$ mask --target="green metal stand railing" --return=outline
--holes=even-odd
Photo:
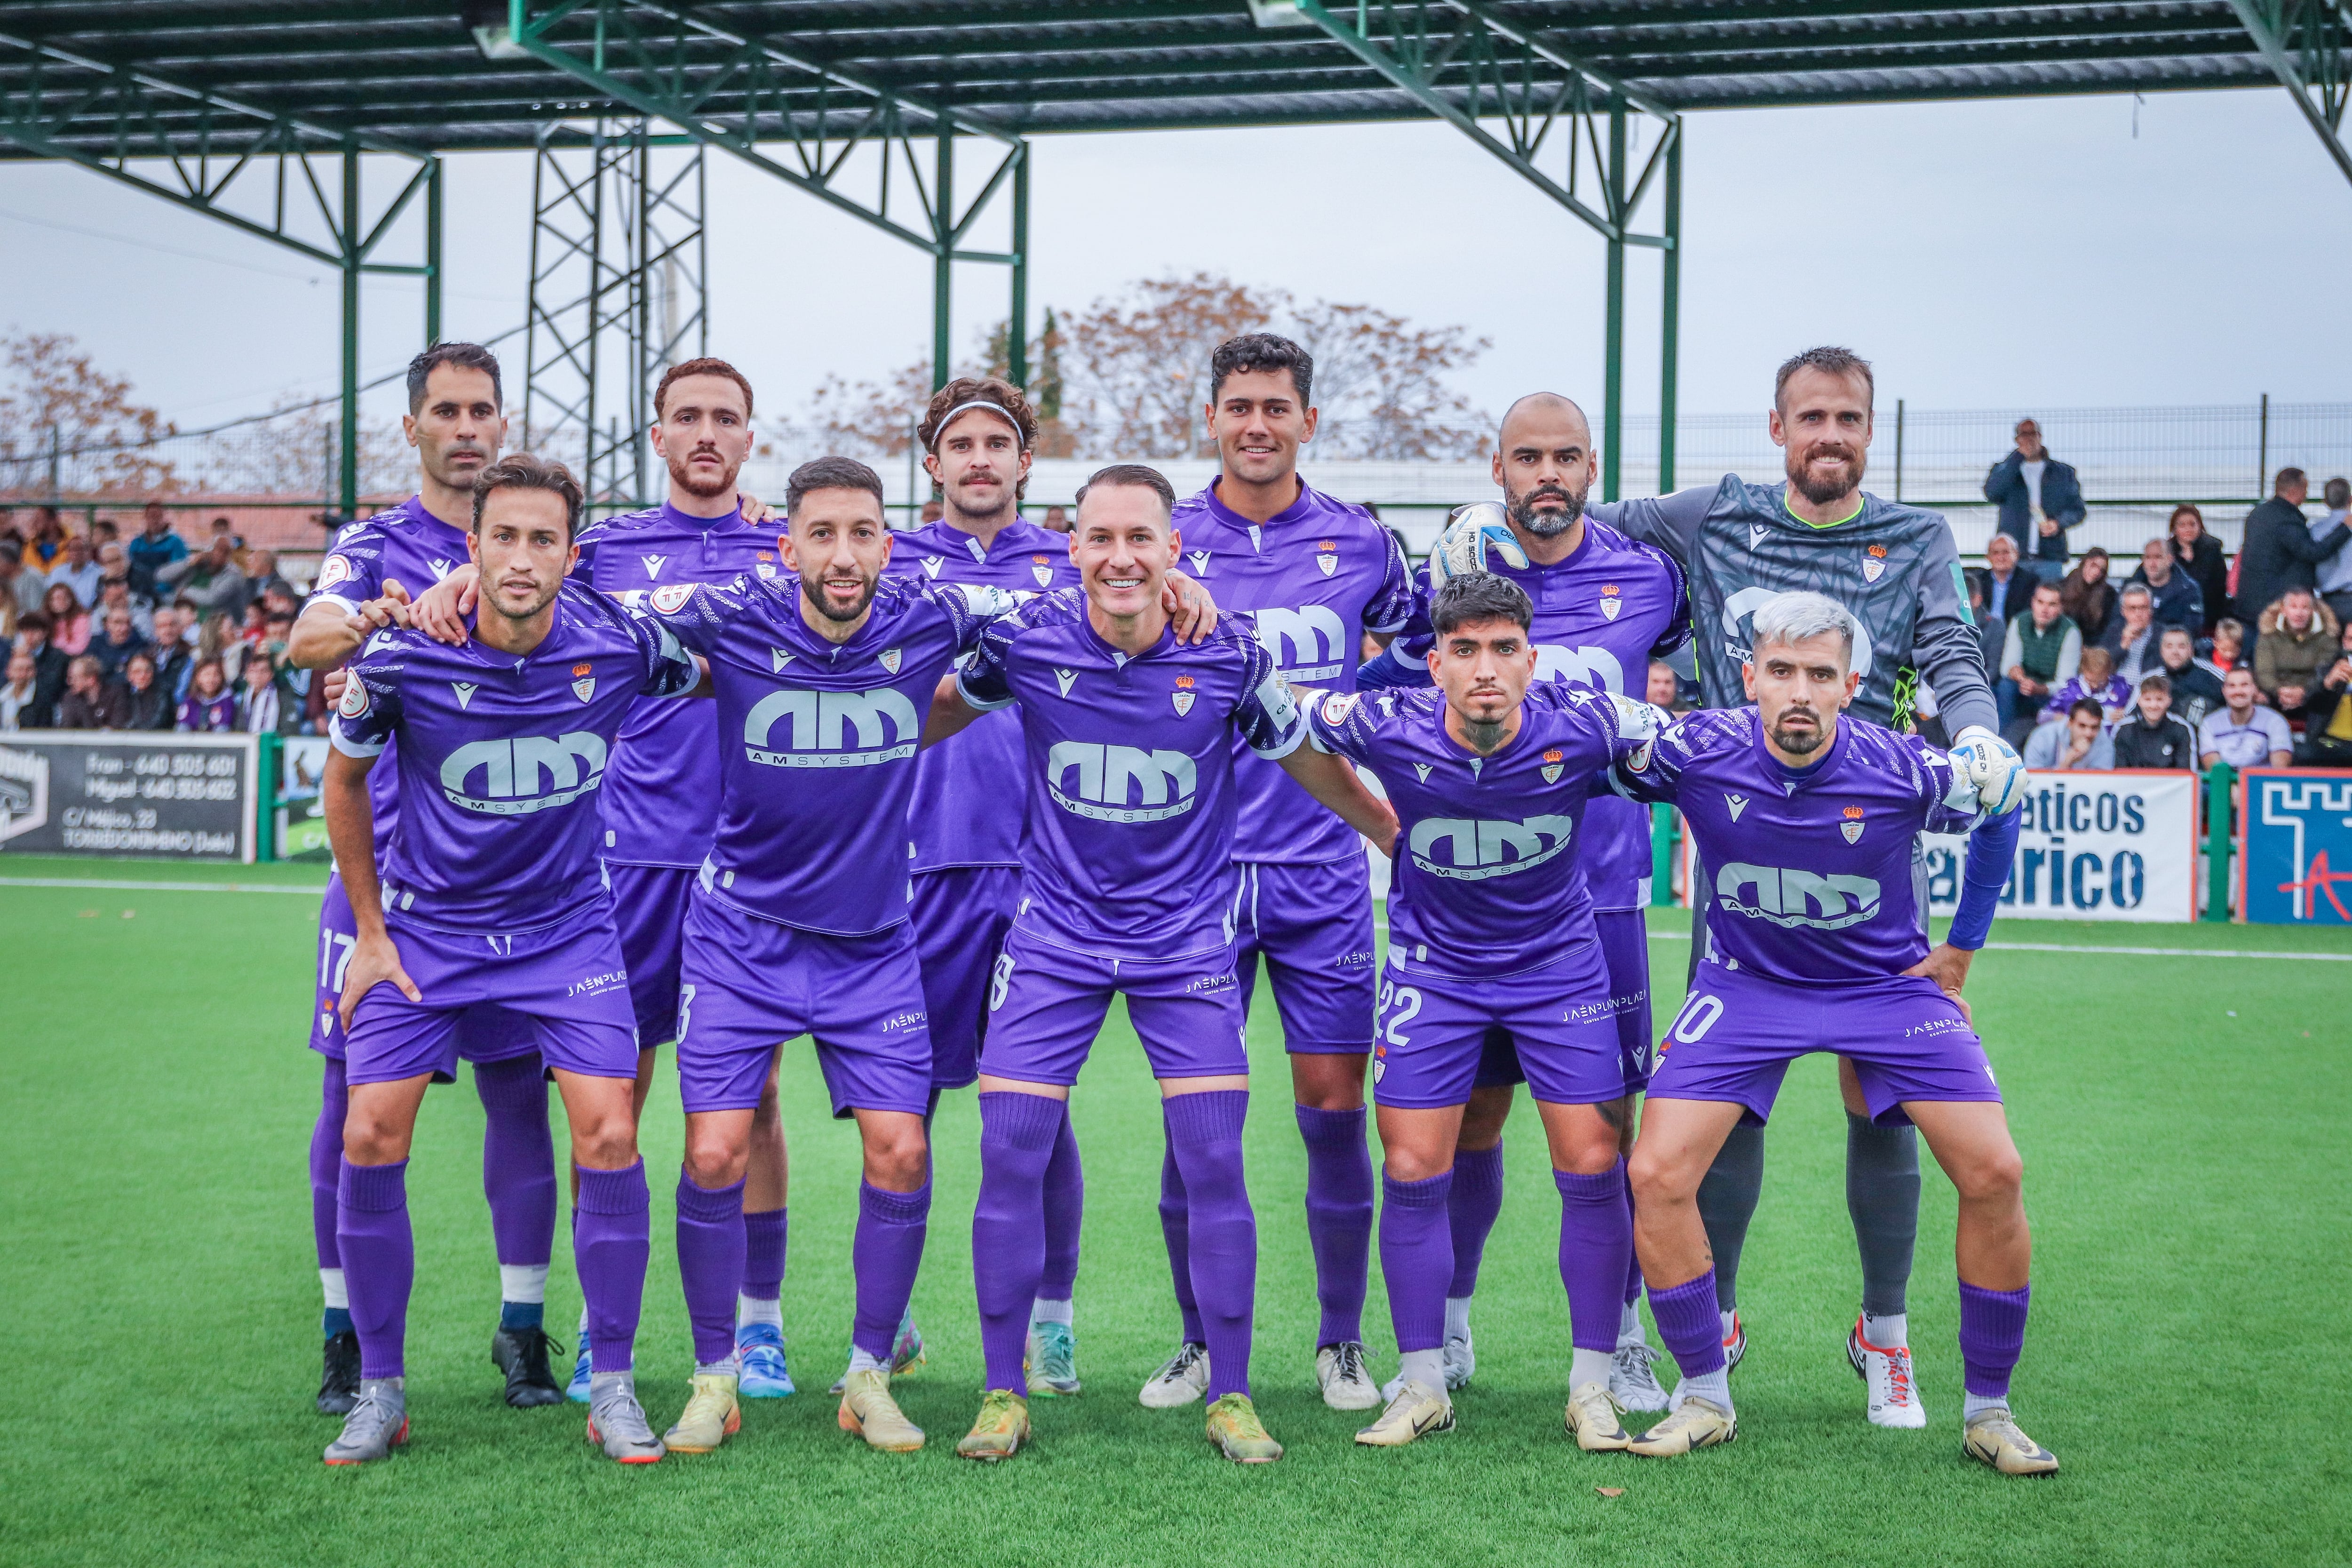
[[[1673,907],[1676,902],[1673,883],[1674,857],[1676,836],[1676,812],[1673,806],[1662,803],[1652,805],[1653,884],[1650,902],[1653,907]]]
[[[2232,794],[2237,771],[2218,760],[2206,773],[2206,855],[2207,896],[2201,921],[2225,923],[2231,919]]]

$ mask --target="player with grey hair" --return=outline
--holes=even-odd
[[[1853,616],[1834,600],[1817,592],[1796,592],[1780,595],[1761,606],[1751,616],[1752,648],[1759,650],[1768,646],[1792,646],[1823,635],[1837,635],[1850,658],[1856,640]]]

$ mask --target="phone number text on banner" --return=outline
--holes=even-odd
[[[168,857],[250,862],[256,858],[257,739],[254,735],[142,734],[121,731],[71,732],[21,731],[0,735],[0,852]]]

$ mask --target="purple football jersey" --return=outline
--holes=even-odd
[[[699,682],[696,663],[661,628],[581,584],[566,582],[559,591],[552,628],[537,648],[518,658],[473,638],[453,648],[412,630],[386,629],[371,638],[356,659],[332,725],[331,744],[349,756],[379,757],[394,740],[404,810],[377,868],[387,921],[456,932],[516,932],[551,925],[603,897],[602,823],[595,798],[613,742],[639,694],[678,697]]]
[[[1633,541],[1610,525],[1587,518],[1583,542],[1559,563],[1515,570],[1495,558],[1490,568],[1521,584],[1534,605],[1531,637],[1538,652],[1538,679],[1573,681],[1641,700],[1645,696],[1648,662],[1679,648],[1691,636],[1684,573],[1669,555],[1653,546]],[[1642,807],[1605,792],[1593,800],[1585,818],[1585,838],[1579,856],[1599,910],[1643,907],[1654,866],[1649,813]],[[1418,664],[1433,645],[1424,598],[1412,624],[1398,639],[1399,654]]]
[[[1003,787],[1022,771],[1022,742],[1017,714],[990,713],[919,758],[908,823],[915,845],[914,871],[983,866],[1017,867],[1023,816],[1023,796]],[[895,535],[888,573],[922,581],[970,584],[1030,594],[1076,584],[1078,573],[1069,559],[1069,537],[1025,521],[1012,522],[985,548],[975,536],[942,521]]]
[[[907,818],[919,741],[936,688],[950,666],[974,647],[989,615],[1011,607],[1008,597],[987,590],[887,576],[878,584],[868,620],[845,645],[830,644],[802,619],[800,578],[784,572],[771,579],[747,575],[726,586],[678,584],[624,596],[709,660],[716,686],[722,784],[719,820],[703,881],[713,896],[759,918],[829,936],[862,936],[887,930],[907,920],[912,853]]]
[[[1363,509],[1320,494],[1302,480],[1294,503],[1261,526],[1228,510],[1218,499],[1216,483],[1178,504],[1171,520],[1181,537],[1183,570],[1204,584],[1223,611],[1250,612],[1261,642],[1286,680],[1327,691],[1353,691],[1364,631],[1390,633],[1405,626],[1416,599],[1412,575],[1396,539]],[[1234,856],[1246,862],[1310,864],[1362,857],[1362,845],[1353,829],[1319,805],[1277,765],[1254,757],[1237,739],[1235,768],[1241,792]]]
[[[1635,800],[1677,805],[1714,886],[1706,923],[1709,959],[1777,981],[1803,983],[1882,979],[1915,964],[1929,952],[1911,871],[1917,833],[1969,833],[1980,812],[1972,786],[1928,743],[1844,712],[1826,757],[1801,770],[1786,766],[1769,752],[1756,707],[1692,712],[1661,735],[1645,763],[1615,768],[1614,785]]]
[[[1092,629],[1086,595],[1075,587],[1045,595],[990,626],[959,684],[968,703],[986,710],[1019,702],[1028,797],[1021,858],[1024,877],[1016,924],[1058,944],[1112,957],[1175,958],[1225,946],[1233,938],[1234,839],[1238,800],[1234,740],[1237,734],[1260,758],[1280,759],[1305,738],[1299,710],[1246,615],[1229,615],[1204,643],[1184,647],[1170,628],[1144,653],[1129,658]]]
[[[324,601],[353,612],[364,602],[382,596],[385,581],[397,581],[413,600],[470,560],[467,531],[440,520],[425,509],[419,496],[413,495],[394,510],[347,525],[337,533],[314,581],[311,602]],[[398,768],[386,759],[369,774],[376,852],[380,865],[399,817]]]
[[[1456,978],[1493,977],[1552,963],[1565,943],[1597,940],[1591,891],[1578,867],[1588,802],[1608,786],[1600,774],[1642,742],[1623,741],[1613,700],[1577,683],[1546,682],[1529,687],[1518,734],[1496,752],[1483,758],[1445,732],[1444,694],[1433,689],[1328,695],[1308,703],[1312,743],[1367,768],[1378,776],[1399,819],[1398,854],[1389,907],[1391,963]]]
[[[607,860],[625,865],[698,868],[709,853],[716,831],[721,787],[719,711],[713,703],[646,700],[633,710],[609,763],[602,796]],[[609,595],[650,589],[675,583],[728,584],[745,574],[772,578],[781,572],[781,541],[773,528],[744,522],[739,509],[720,518],[696,518],[667,505],[607,518],[583,527],[573,576]]]

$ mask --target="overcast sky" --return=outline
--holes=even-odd
[[[1685,413],[1760,410],[1778,359],[1811,342],[1843,342],[1876,362],[1882,404],[1900,395],[1916,408],[2053,407],[2352,397],[2352,194],[2281,90],[1695,114],[1687,125],[1682,377]],[[1042,139],[1034,182],[1032,306],[1080,307],[1137,278],[1208,269],[1306,296],[1370,303],[1425,323],[1460,323],[1494,342],[1463,389],[1490,412],[1538,385],[1599,404],[1604,249],[1597,237],[1448,127],[1433,123]],[[0,326],[72,334],[185,429],[335,386],[337,289],[331,274],[298,257],[76,168],[0,164]],[[763,408],[791,410],[827,371],[875,378],[928,351],[929,263],[916,252],[719,153],[710,157],[713,351],[737,361],[760,386]],[[448,333],[483,337],[521,321],[530,219],[527,155],[459,155],[450,165]],[[388,279],[367,285],[364,358],[371,375],[394,368],[420,344],[415,286]],[[1656,258],[1633,253],[1627,396],[1634,413],[1656,406]],[[957,290],[959,350],[1004,311],[1003,271],[968,266]]]

